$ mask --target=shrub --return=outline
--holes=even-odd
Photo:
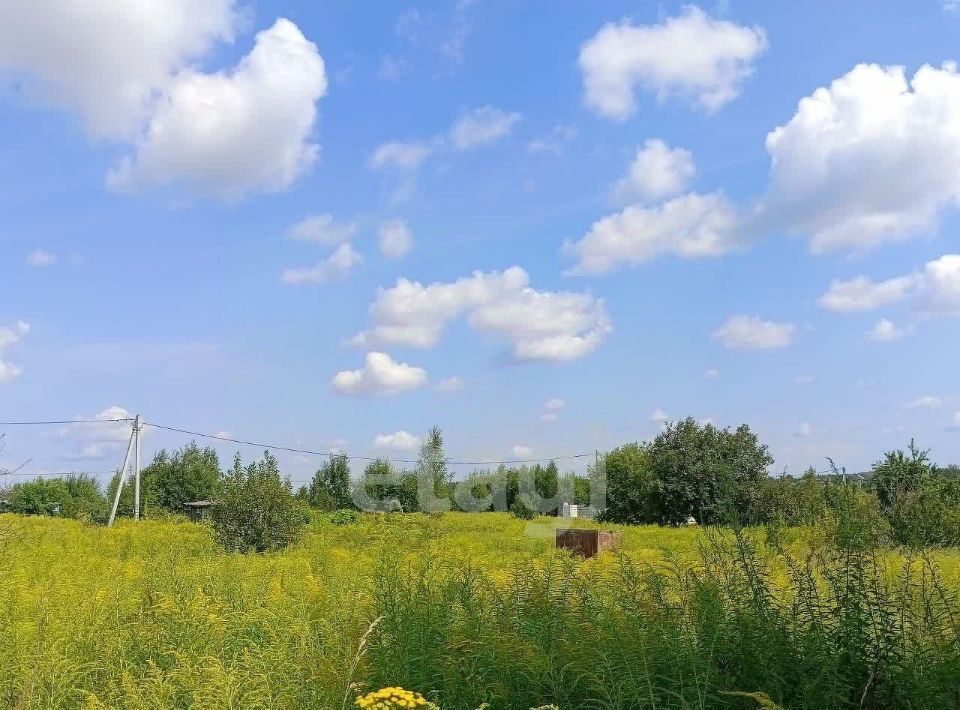
[[[30,515],[56,515],[94,522],[104,522],[107,514],[107,504],[97,480],[84,474],[70,477],[42,478],[17,484],[10,489],[7,506],[11,512]]]
[[[350,525],[356,523],[360,518],[360,513],[353,509],[339,509],[330,514],[329,518],[330,522],[336,525]]]
[[[309,517],[302,505],[292,494],[289,480],[281,479],[277,461],[269,452],[265,452],[262,460],[243,466],[239,454],[235,458],[233,469],[228,473],[223,483],[219,500],[212,510],[211,518],[217,539],[228,551],[247,552],[264,552],[282,549],[298,539]]]
[[[532,520],[537,516],[537,512],[528,507],[523,501],[521,497],[518,496],[510,507],[510,512],[517,518],[523,520]]]
[[[332,455],[314,475],[307,490],[307,499],[311,507],[329,511],[354,507],[350,486],[350,470],[348,457],[342,455]]]

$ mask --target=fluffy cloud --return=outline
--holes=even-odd
[[[117,189],[131,189],[142,185],[175,183],[233,199],[255,190],[278,191],[288,187],[315,163],[320,148],[309,141],[316,118],[316,103],[328,90],[324,62],[315,45],[306,39],[294,23],[280,18],[273,27],[257,34],[255,46],[233,71],[208,74],[191,69],[182,70],[169,84],[163,97],[158,101],[142,134],[135,141],[134,154],[123,159],[108,176],[108,185]]]
[[[328,258],[312,266],[306,267],[286,268],[281,275],[281,282],[294,285],[309,283],[326,283],[345,279],[353,269],[363,261],[362,256],[354,250],[350,243],[343,243]]]
[[[5,360],[1,358],[9,348],[19,343],[25,335],[29,334],[30,328],[30,324],[23,321],[19,321],[13,325],[8,327],[0,327],[0,384],[5,383],[17,378],[24,372],[21,366]]]
[[[668,415],[660,408],[656,408],[650,417],[650,421],[661,426],[666,426],[670,419]]]
[[[867,338],[879,342],[890,342],[901,338],[908,334],[909,329],[897,326],[893,321],[885,318],[879,320],[867,334]]]
[[[352,342],[357,345],[396,344],[425,348],[436,345],[446,324],[461,316],[466,316],[468,324],[476,330],[493,333],[510,341],[515,359],[563,361],[582,357],[597,347],[612,329],[602,300],[584,293],[538,291],[530,287],[528,274],[518,266],[499,272],[479,272],[451,283],[435,283],[427,285],[400,278],[394,287],[380,291],[370,310],[374,323],[373,328],[354,337]]]
[[[155,94],[164,91],[173,78],[193,61],[205,55],[217,42],[232,40],[238,16],[234,0],[140,0],[133,2],[78,0],[67,7],[59,0],[35,0],[5,5],[0,30],[0,68],[38,80],[33,90],[43,99],[79,113],[91,134],[99,138],[132,138],[148,114]]]
[[[351,395],[374,394],[390,395],[422,387],[427,381],[426,371],[421,368],[394,361],[389,355],[381,352],[369,352],[366,357],[365,366],[361,369],[339,371],[332,379],[332,387],[338,392]]]
[[[533,450],[530,446],[519,444],[512,446],[511,452],[513,456],[519,459],[525,459],[529,457],[533,454]]]
[[[811,251],[862,250],[934,231],[941,211],[960,200],[960,77],[953,63],[937,68],[923,65],[908,82],[904,68],[863,64],[800,101],[795,116],[767,136],[766,145],[772,160],[772,182],[763,209],[768,223],[810,237]]]
[[[427,143],[413,141],[403,142],[398,140],[380,145],[369,158],[368,165],[373,171],[381,171],[386,169],[407,170],[414,170],[420,167],[431,154],[433,150]]]
[[[621,199],[638,197],[647,201],[654,201],[679,194],[686,189],[696,172],[691,151],[681,148],[672,148],[660,139],[648,139],[638,151],[628,170],[628,174],[617,183],[614,191],[616,196]]]
[[[26,260],[27,265],[37,268],[42,268],[54,265],[58,260],[56,255],[50,252],[38,248],[33,250],[27,255]]]
[[[450,139],[454,147],[458,150],[468,150],[493,143],[509,134],[522,117],[519,113],[507,112],[488,105],[473,110],[460,117],[453,125],[450,132]]]
[[[304,241],[328,245],[335,245],[350,240],[355,234],[358,226],[352,222],[338,222],[331,214],[323,213],[309,216],[294,225],[288,230],[288,234],[291,238]]]
[[[926,315],[960,315],[960,254],[947,254],[925,264],[923,268],[906,275],[882,281],[874,281],[865,276],[859,276],[846,281],[833,281],[828,290],[818,301],[821,307],[835,311],[867,311],[891,304],[912,299],[915,310]]]
[[[738,244],[735,234],[738,224],[738,215],[722,193],[703,194],[691,193],[651,207],[636,204],[596,222],[581,240],[565,244],[565,251],[577,258],[574,273],[593,274],[613,271],[625,265],[638,265],[667,254],[683,258],[716,257],[737,248]]]
[[[749,350],[786,348],[791,345],[796,329],[793,324],[767,321],[755,316],[736,315],[729,318],[721,327],[714,331],[713,337],[728,348]]]
[[[766,50],[767,42],[763,29],[714,19],[695,6],[687,6],[682,14],[655,25],[636,25],[629,21],[607,24],[581,47],[579,61],[584,83],[586,104],[595,111],[613,120],[624,121],[637,110],[635,91],[639,88],[652,92],[660,101],[674,96],[689,100],[709,111],[716,110],[736,97],[744,80],[753,72],[755,60]]]
[[[408,451],[417,449],[421,443],[421,437],[412,434],[404,430],[400,430],[389,434],[381,434],[376,436],[374,440],[374,447],[380,449]]]
[[[796,434],[796,436],[803,438],[810,437],[814,431],[812,426],[807,422],[802,422]]]
[[[126,409],[118,405],[113,405],[92,416],[86,415],[77,417],[82,423],[71,424],[59,431],[60,436],[78,442],[78,450],[70,457],[77,459],[98,459],[115,453],[128,443],[132,429],[131,422],[133,415]]]
[[[382,224],[379,230],[379,247],[382,255],[389,259],[399,259],[406,255],[411,249],[413,244],[413,236],[412,232],[404,221],[399,219],[395,219]]]
[[[862,275],[849,280],[833,280],[827,292],[818,301],[820,307],[830,311],[845,312],[872,310],[876,308],[900,301],[915,287],[915,279],[911,276],[899,277],[877,282]]]

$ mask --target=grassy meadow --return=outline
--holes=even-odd
[[[744,696],[761,691],[783,707],[955,707],[960,698],[960,624],[956,595],[960,588],[960,553],[948,549],[929,555],[832,549],[813,530],[749,531],[740,536],[695,528],[625,527],[623,551],[582,562],[552,548],[555,521],[544,517],[528,523],[505,514],[364,515],[354,524],[336,525],[319,515],[300,542],[281,553],[240,555],[221,551],[207,526],[175,521],[121,522],[112,529],[61,519],[0,515],[0,707],[21,709],[84,708],[344,708],[363,692],[396,685],[417,691],[447,710],[490,708],[654,708],[757,707],[766,700]]]

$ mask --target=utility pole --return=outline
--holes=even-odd
[[[135,467],[134,490],[134,520],[140,520],[140,487],[141,459],[140,434],[142,426],[141,421],[141,417],[138,413],[135,418],[133,432],[135,452]]]
[[[108,527],[112,526],[116,516],[122,488],[134,446],[134,442],[136,434],[136,427],[131,432],[122,467],[119,473],[119,478],[112,508],[108,523]]]

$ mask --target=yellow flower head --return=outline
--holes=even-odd
[[[355,705],[362,710],[395,710],[399,708],[422,708],[426,710],[435,706],[430,703],[419,693],[406,690],[400,687],[387,687],[359,697],[355,700]]]

